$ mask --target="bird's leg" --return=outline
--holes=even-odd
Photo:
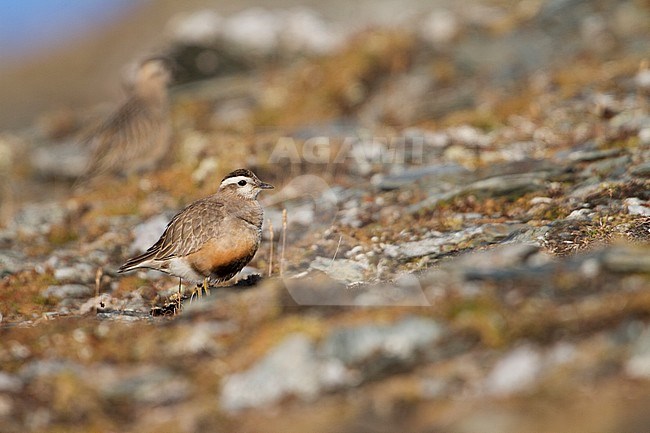
[[[209,284],[209,277],[206,277],[205,279],[204,277],[203,288],[205,291],[206,295],[210,295]]]
[[[195,296],[197,296],[197,298],[200,298],[201,296],[201,286],[197,284],[193,291],[192,292],[190,298],[190,303],[192,302]]]
[[[205,291],[206,295],[210,295],[209,284],[209,278],[205,277],[203,281],[203,284],[197,284],[197,285],[191,296],[190,301],[191,303],[193,299],[195,295],[196,295],[198,299],[202,299],[203,291]]]
[[[179,278],[178,292],[177,305],[177,310],[180,311],[182,305],[181,302],[181,278]]]

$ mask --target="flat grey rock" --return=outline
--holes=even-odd
[[[319,362],[316,356],[314,345],[308,337],[302,334],[292,334],[274,348],[262,359],[249,370],[231,375],[224,379],[220,401],[221,406],[228,411],[234,411],[246,408],[263,406],[273,403],[287,395],[293,395],[306,399],[314,398],[319,392],[322,386],[319,377]]]
[[[9,250],[0,251],[0,277],[5,275],[12,274],[16,273],[22,270],[26,269],[31,266],[22,253],[14,251]]]
[[[400,244],[386,245],[383,252],[388,256],[394,258],[398,258],[409,259],[426,256],[431,256],[436,257],[448,251],[454,246],[462,243],[479,244],[490,244],[506,238],[512,234],[526,227],[521,224],[486,224],[478,227],[473,227],[433,238],[429,238]]]
[[[327,275],[335,280],[349,283],[354,282],[363,281],[365,272],[367,269],[367,265],[348,259],[337,259],[333,260],[325,257],[316,257],[310,265],[311,269],[319,270],[326,273]]]
[[[31,160],[32,168],[38,176],[43,178],[68,179],[75,179],[81,176],[86,169],[89,159],[89,154],[81,144],[73,142],[56,145],[52,145],[38,148],[31,154]]]
[[[81,298],[92,295],[93,291],[90,287],[84,285],[78,284],[66,284],[57,286],[53,285],[46,288],[42,293],[44,297],[52,297],[61,299],[74,298]]]
[[[632,355],[625,364],[625,370],[627,374],[633,377],[646,379],[650,378],[650,328],[645,328],[635,341],[632,351]]]
[[[458,164],[443,164],[441,165],[435,165],[412,169],[405,170],[399,173],[382,176],[373,181],[380,190],[390,190],[399,188],[403,186],[412,184],[424,178],[428,182],[435,182],[446,181],[471,174],[471,172]]]
[[[501,396],[506,396],[524,391],[530,387],[540,375],[543,366],[541,353],[529,346],[523,346],[514,349],[501,358],[492,369],[485,381],[485,391],[489,394]]]
[[[173,215],[170,211],[162,214],[156,215],[137,225],[133,230],[135,238],[128,249],[134,254],[141,253],[145,251],[159,239]]]
[[[444,328],[434,320],[417,317],[410,317],[391,325],[365,325],[334,330],[323,343],[321,347],[323,355],[341,360],[345,365],[359,365],[381,357],[394,359],[397,363],[409,363],[418,352],[430,350],[433,346],[445,333]]]

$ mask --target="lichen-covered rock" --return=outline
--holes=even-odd
[[[313,343],[304,335],[297,334],[287,338],[275,348],[258,364],[248,371],[232,375],[225,379],[220,400],[222,407],[230,411],[252,407],[265,406],[271,404],[288,395],[293,395],[305,399],[313,400],[321,390],[320,375],[320,367]]]

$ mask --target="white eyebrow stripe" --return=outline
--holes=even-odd
[[[245,176],[237,176],[229,178],[228,178],[222,181],[221,186],[225,186],[231,184],[235,184],[242,180],[244,180],[248,182],[246,183],[252,182],[252,178]]]

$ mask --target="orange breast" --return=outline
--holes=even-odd
[[[259,241],[256,236],[244,235],[238,236],[230,236],[226,239],[213,240],[207,243],[199,250],[187,257],[189,264],[197,271],[205,276],[215,273],[219,273],[219,270],[231,269],[233,266],[241,269],[247,262],[251,260],[259,245]]]

